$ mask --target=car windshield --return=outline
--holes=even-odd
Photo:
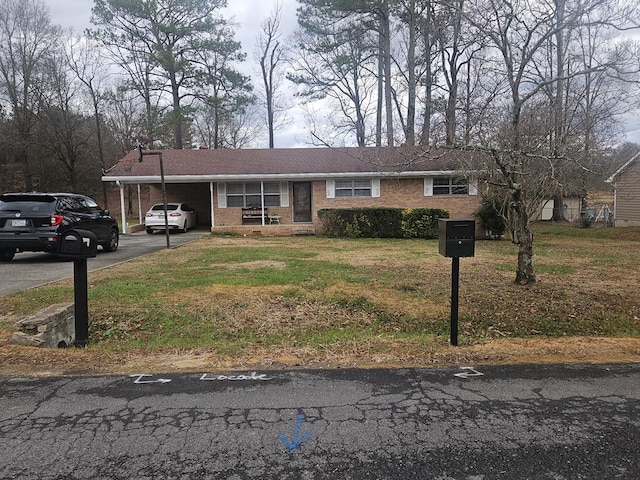
[[[26,200],[15,197],[3,197],[0,201],[0,211],[5,211],[18,212],[26,214],[30,213],[35,214],[50,214],[54,209],[55,199],[47,197],[40,199],[30,199]]]
[[[155,204],[157,205],[153,205],[151,209],[153,211],[163,211],[164,209],[164,205],[162,204]],[[178,204],[168,204],[167,206],[167,210],[177,210],[178,208]]]

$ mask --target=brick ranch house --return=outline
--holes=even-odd
[[[474,153],[444,150],[426,151],[416,147],[349,147],[345,148],[297,148],[275,149],[169,150],[156,151],[161,152],[168,202],[185,202],[198,210],[199,225],[209,227],[211,231],[271,235],[322,234],[322,227],[318,214],[320,209],[362,207],[439,208],[448,209],[452,218],[471,217],[480,202],[477,180],[465,173]],[[101,178],[114,186],[109,203],[113,214],[122,217],[123,233],[127,233],[124,211],[129,217],[137,215],[142,224],[144,213],[154,203],[162,203],[159,154],[145,154],[142,162],[138,162],[138,151],[131,151]]]
[[[614,185],[614,225],[617,227],[636,226],[640,226],[640,152],[638,152],[612,175],[606,181]]]

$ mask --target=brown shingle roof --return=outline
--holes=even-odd
[[[362,148],[348,147],[346,148],[309,148],[186,150],[162,150],[164,172],[166,177],[197,176],[217,178],[240,176],[257,177],[289,176],[329,177],[333,175],[358,174],[408,174],[412,172],[448,171],[461,169],[463,162],[473,153],[448,150],[427,151],[418,147],[368,147]],[[142,163],[138,162],[138,151],[134,150],[121,159],[102,179],[106,181],[159,175],[158,156],[151,154],[145,155]]]

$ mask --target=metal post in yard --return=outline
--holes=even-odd
[[[143,151],[141,144],[138,144],[138,161],[142,162],[144,156],[153,155],[157,155],[159,158],[160,167],[161,187],[163,200],[164,220],[165,226],[166,248],[171,249],[170,242],[168,223],[168,206],[167,201],[165,179],[164,174],[163,157],[161,151]]]
[[[166,190],[164,175],[163,159],[161,151],[156,153],[159,157],[161,178],[161,187],[163,199],[164,213],[165,230],[166,244],[167,249],[170,249],[170,241],[168,223],[168,210]]]
[[[74,261],[74,303],[75,315],[74,319],[75,329],[75,337],[74,346],[83,347],[87,345],[89,340],[88,323],[88,267],[86,258],[76,258]]]
[[[451,345],[456,346],[458,345],[458,311],[459,289],[459,257],[452,257],[452,266],[451,311],[450,334],[450,341]]]

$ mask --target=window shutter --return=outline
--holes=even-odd
[[[335,198],[335,180],[328,180],[330,179],[326,180],[326,198],[330,199],[331,198]]]
[[[289,205],[289,197],[288,182],[280,182],[280,206],[283,207],[288,207]]]
[[[424,180],[424,196],[433,196],[433,177],[425,177]]]
[[[377,198],[381,196],[380,187],[380,180],[379,178],[375,178],[371,180],[371,195],[373,198]]]
[[[478,194],[478,180],[475,178],[469,180],[469,187],[468,191],[470,196],[477,196]]]
[[[218,182],[217,184],[218,198],[218,207],[221,208],[227,208],[226,189],[226,184],[222,182]]]

